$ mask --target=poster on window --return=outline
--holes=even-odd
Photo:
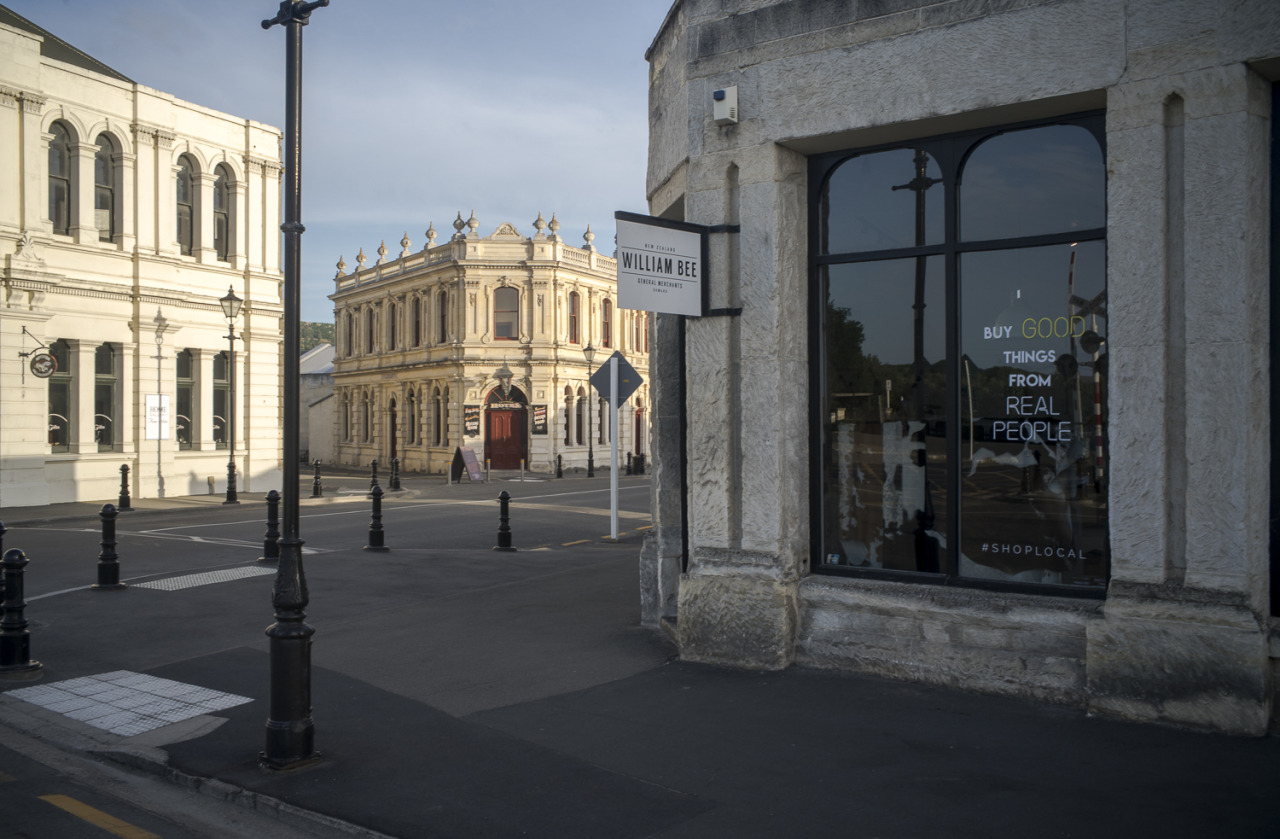
[[[481,406],[477,405],[465,405],[463,418],[464,430],[465,435],[469,437],[474,437],[480,435]]]
[[[145,408],[146,412],[145,425],[145,440],[170,440],[170,396],[162,394],[147,394],[145,398]]]
[[[532,428],[532,434],[537,435],[548,435],[548,405],[534,405],[532,408],[533,415]]]

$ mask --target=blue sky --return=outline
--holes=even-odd
[[[506,220],[530,236],[535,216],[557,214],[563,239],[578,246],[589,223],[602,253],[613,252],[614,210],[646,211],[644,188],[647,140],[647,65],[643,58],[672,0],[548,0],[476,0],[442,3],[419,0],[332,0],[304,30],[302,320],[331,322],[334,265],[342,255],[351,270],[362,247],[372,263],[381,240],[394,257],[406,230],[416,251],[423,246],[429,222],[444,240],[459,210],[466,219],[474,209],[484,236]],[[0,0],[13,10],[141,84],[214,109],[284,128],[284,30],[262,31],[259,21],[276,15],[278,0]]]

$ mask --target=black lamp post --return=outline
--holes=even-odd
[[[592,407],[590,398],[588,398],[587,408],[588,430],[588,466],[587,477],[590,478],[594,477],[594,464],[592,430]],[[582,350],[588,366],[588,376],[590,376],[592,369],[592,365],[596,350],[590,343]],[[588,389],[588,395],[591,388],[589,384]]]
[[[265,30],[278,23],[286,28],[286,125],[284,134],[285,178],[283,186],[284,222],[281,226],[284,238],[283,497],[279,565],[272,592],[275,623],[268,628],[270,664],[269,713],[261,764],[270,769],[286,770],[317,761],[311,702],[311,640],[315,630],[306,623],[305,609],[309,602],[299,535],[300,268],[301,260],[301,195],[302,28],[316,8],[328,5],[329,0],[281,0],[276,17],[261,22]]]
[[[236,393],[235,388],[235,377],[234,326],[242,307],[244,301],[235,295],[233,287],[229,287],[228,294],[219,300],[228,325],[229,356],[228,375],[228,444],[229,452],[227,485],[225,505],[238,504],[236,481],[235,450],[235,427],[236,423],[235,412]]]

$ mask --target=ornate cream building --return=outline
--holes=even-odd
[[[474,212],[466,222],[459,212],[451,239],[437,245],[434,227],[428,228],[426,246],[415,253],[406,233],[398,257],[388,260],[385,243],[370,267],[361,249],[354,274],[339,260],[333,296],[338,347],[334,370],[337,462],[365,466],[376,457],[383,465],[398,457],[402,470],[444,474],[459,446],[473,449],[479,462],[494,468],[554,472],[559,457],[564,468],[586,468],[590,448],[598,467],[607,464],[610,443],[609,412],[588,383],[589,376],[617,350],[648,380],[648,315],[616,307],[616,261],[595,251],[589,227],[582,249],[563,242],[555,215],[548,224],[539,213],[532,238],[521,234],[511,223],[502,223],[490,236],[480,236]],[[642,385],[619,409],[617,436],[621,452],[642,453],[648,449],[648,385]],[[589,345],[597,350],[590,368],[583,351]]]
[[[127,464],[133,498],[224,491],[232,439],[240,490],[262,491],[279,484],[281,295],[279,263],[279,130],[204,108],[134,82],[0,6],[0,260],[0,507],[115,498]],[[246,302],[234,325],[236,349],[230,365],[228,326],[218,300],[232,290]]]

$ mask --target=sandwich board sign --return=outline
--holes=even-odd
[[[703,226],[618,211],[615,215],[617,234],[617,282],[618,306],[622,308],[701,317],[706,307],[707,229]]]

